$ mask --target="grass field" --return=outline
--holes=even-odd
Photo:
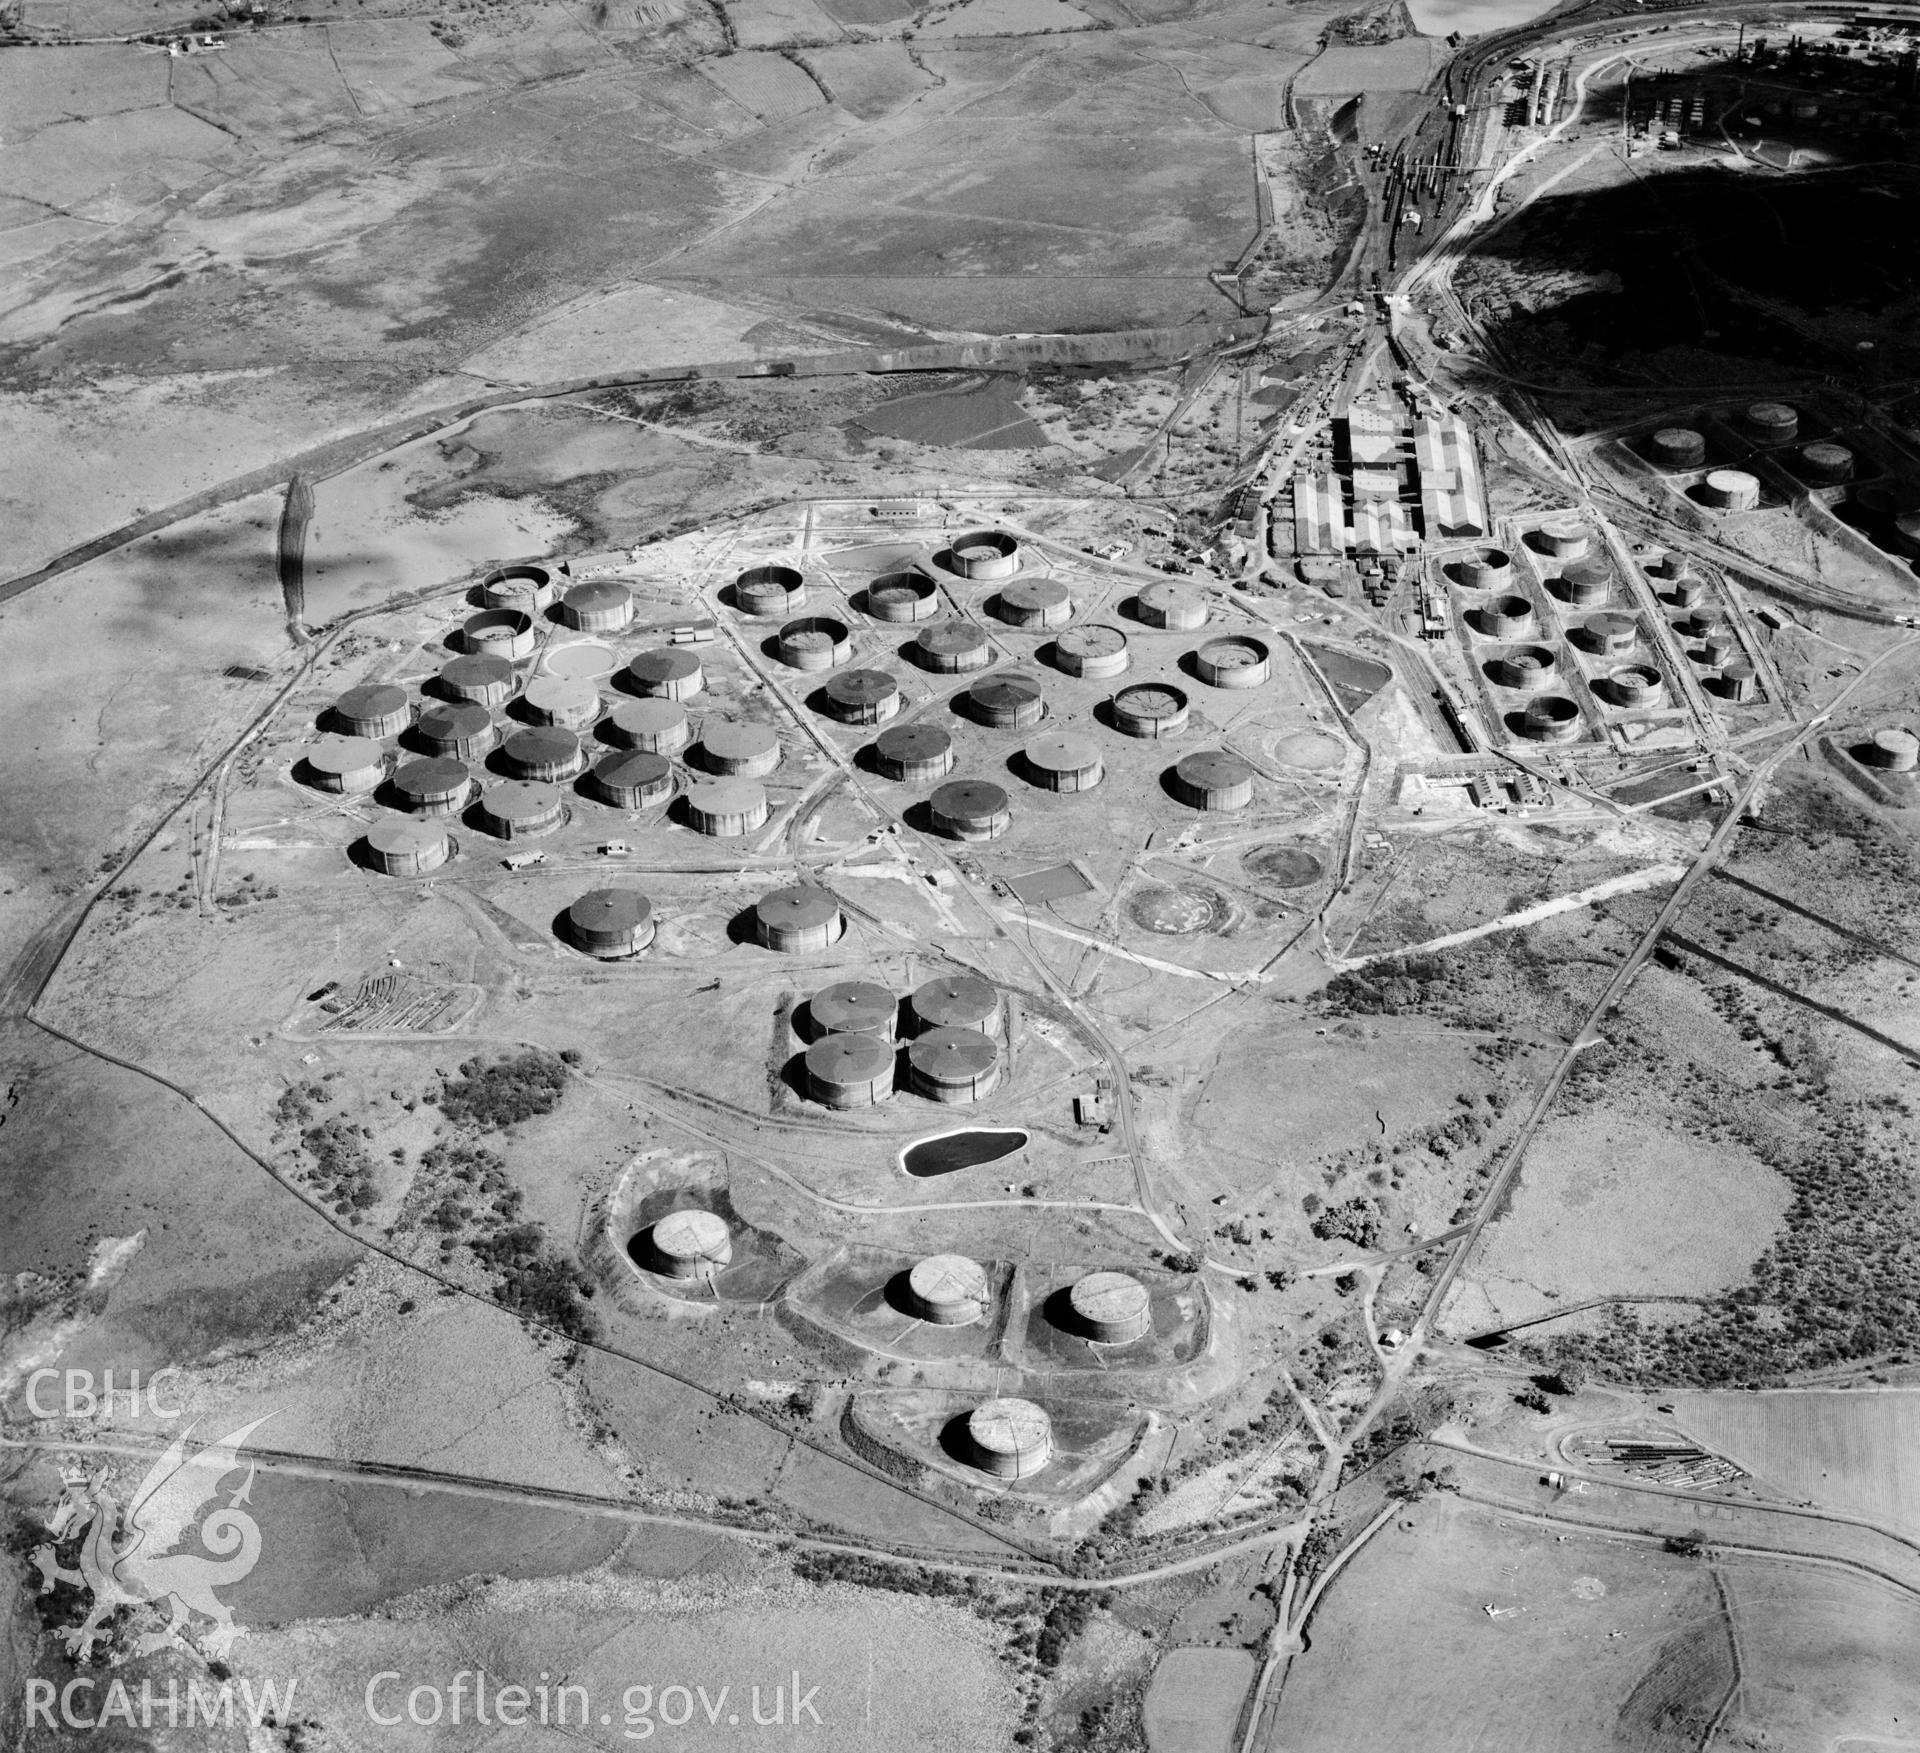
[[[1896,1390],[1881,1392],[1788,1391],[1738,1394],[1690,1393],[1674,1396],[1679,1423],[1703,1444],[1723,1452],[1790,1497],[1920,1532],[1920,1391]]]
[[[1596,1537],[1554,1534],[1442,1496],[1411,1509],[1412,1531],[1391,1524],[1341,1574],[1309,1623],[1310,1648],[1292,1664],[1261,1753],[1382,1753],[1391,1748],[1419,1748],[1421,1753],[1487,1753],[1550,1748],[1556,1753],[1675,1753],[1698,1745],[1700,1731],[1725,1696],[1732,1674],[1723,1616],[1708,1572],[1690,1561]]]
[[[1145,1727],[1150,1753],[1229,1753],[1241,1702],[1254,1676],[1257,1661],[1244,1649],[1185,1647],[1168,1651],[1155,1670],[1144,1699]]]

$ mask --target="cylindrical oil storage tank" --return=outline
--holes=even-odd
[[[1214,687],[1224,689],[1248,689],[1265,683],[1271,676],[1271,651],[1265,641],[1245,635],[1235,635],[1210,641],[1198,648],[1194,655],[1195,670],[1201,680]]]
[[[377,739],[397,735],[407,727],[411,717],[409,697],[403,688],[387,684],[369,684],[349,689],[334,702],[330,712],[333,723],[348,736]]]
[[[883,670],[853,669],[832,678],[823,687],[827,715],[839,722],[856,725],[877,725],[895,717],[902,708],[902,698],[897,682]]]
[[[1610,672],[1606,680],[1606,691],[1615,704],[1625,707],[1643,707],[1657,700],[1663,692],[1663,679],[1658,668],[1650,664],[1633,664],[1619,667]]]
[[[499,741],[499,729],[487,707],[475,701],[433,702],[423,707],[415,728],[417,738],[432,754],[453,756],[471,763],[478,763]]]
[[[1027,745],[1021,754],[1027,777],[1043,789],[1056,792],[1073,792],[1089,790],[1099,784],[1105,772],[1099,746],[1088,738],[1067,734],[1042,737]]]
[[[1908,477],[1893,477],[1870,481],[1858,487],[1851,497],[1861,508],[1877,516],[1899,521],[1911,514],[1920,513],[1920,480]]]
[[[894,1092],[895,1052],[889,1044],[870,1034],[852,1033],[824,1036],[809,1047],[804,1057],[808,1098],[829,1108],[843,1110],[869,1106],[890,1100]]]
[[[1875,732],[1861,751],[1860,758],[1866,765],[1890,771],[1910,772],[1920,768],[1920,737],[1905,729],[1891,728]]]
[[[680,700],[699,692],[705,683],[701,663],[694,654],[683,649],[662,647],[642,652],[629,661],[626,670],[629,686],[640,696]]]
[[[521,728],[507,736],[501,748],[502,758],[510,774],[519,780],[556,783],[572,779],[584,770],[586,761],[579,737],[571,730],[556,725]]]
[[[1591,534],[1587,527],[1576,518],[1555,518],[1542,523],[1537,530],[1537,544],[1541,551],[1553,557],[1564,560],[1583,556],[1590,550]]]
[[[1570,562],[1554,582],[1555,593],[1572,606],[1582,608],[1596,608],[1606,603],[1612,594],[1613,580],[1612,567],[1595,556]]]
[[[626,626],[633,617],[633,600],[631,591],[616,579],[589,580],[576,585],[567,592],[559,610],[560,619],[568,626],[587,632],[616,631]]]
[[[565,935],[577,948],[598,958],[613,959],[638,954],[651,944],[656,933],[651,900],[638,890],[625,888],[603,888],[586,892],[569,905],[564,918]]]
[[[549,569],[529,564],[502,568],[489,574],[483,581],[481,589],[482,600],[488,609],[514,609],[533,615],[548,608],[554,600],[557,589]]]
[[[1757,686],[1755,668],[1751,663],[1741,660],[1729,663],[1722,668],[1717,679],[1720,693],[1727,699],[1738,702],[1747,701],[1753,697]]]
[[[303,760],[309,782],[321,791],[344,793],[365,791],[377,787],[384,775],[384,752],[381,744],[374,739],[358,737],[324,737],[310,747]]]
[[[807,1003],[815,1032],[823,1034],[867,1033],[888,1041],[893,1040],[898,1002],[890,989],[871,981],[853,980],[834,983],[815,993]]]
[[[827,890],[816,885],[798,884],[774,890],[755,904],[753,913],[755,937],[762,946],[785,953],[806,953],[826,949],[839,940],[845,929],[844,915],[836,898]]]
[[[618,750],[602,757],[583,780],[585,791],[597,800],[623,810],[640,810],[669,800],[674,788],[672,768],[667,756],[647,750]]]
[[[1068,1308],[1074,1325],[1082,1336],[1100,1343],[1125,1344],[1145,1337],[1151,1330],[1151,1296],[1146,1286],[1130,1275],[1116,1271],[1100,1271],[1078,1280],[1068,1292]]]
[[[966,690],[965,699],[968,714],[979,723],[996,728],[1026,728],[1038,723],[1045,714],[1044,694],[1040,683],[1033,678],[1014,671],[981,679]]]
[[[1103,623],[1064,630],[1054,643],[1054,663],[1066,674],[1087,679],[1107,679],[1126,672],[1130,659],[1128,640],[1120,629]]]
[[[954,538],[949,548],[949,556],[955,570],[969,579],[990,580],[1012,577],[1019,568],[1019,545],[1016,539],[1005,532],[996,530],[978,530],[964,533]]]
[[[658,1271],[667,1278],[687,1280],[709,1277],[730,1263],[732,1257],[731,1238],[726,1222],[714,1212],[689,1207],[663,1215],[652,1227],[651,1250]]]
[[[1690,608],[1700,604],[1706,595],[1706,581],[1691,574],[1684,574],[1673,580],[1667,593],[1668,597],[1675,605]]]
[[[1505,652],[1488,663],[1487,670],[1492,680],[1503,687],[1529,692],[1536,692],[1550,685],[1555,678],[1556,658],[1551,648],[1540,645],[1523,645]]]
[[[1576,631],[1577,642],[1587,649],[1606,655],[1620,655],[1631,651],[1638,639],[1638,621],[1632,616],[1618,613],[1608,614],[1604,613],[1588,618]]]
[[[1791,442],[1797,437],[1799,420],[1797,409],[1780,402],[1764,401],[1749,405],[1742,417],[1742,426],[1749,435],[1763,445],[1783,445]]]
[[[1706,444],[1704,435],[1697,430],[1681,427],[1668,427],[1654,432],[1648,443],[1647,456],[1657,467],[1667,470],[1687,470],[1701,467],[1705,462]]]
[[[781,753],[777,729],[772,725],[756,721],[732,721],[710,720],[704,726],[698,750],[699,764],[707,771],[721,775],[757,778],[773,772],[780,765]]]
[[[981,1264],[963,1255],[943,1254],[920,1259],[909,1271],[906,1300],[914,1315],[930,1324],[946,1326],[968,1325],[985,1317],[991,1298],[988,1274]]]
[[[809,616],[790,621],[780,628],[777,641],[778,657],[791,667],[805,671],[818,671],[836,667],[851,660],[853,649],[850,632],[845,623],[828,616]]]
[[[617,746],[670,755],[687,746],[693,735],[686,711],[676,702],[662,698],[645,698],[620,702],[600,725],[599,734],[603,740]]]
[[[1687,556],[1676,551],[1664,551],[1657,557],[1645,562],[1645,570],[1650,578],[1676,580],[1686,575],[1691,564]]]
[[[882,733],[874,742],[875,758],[882,772],[889,778],[908,781],[924,781],[942,777],[953,769],[955,758],[952,736],[940,726],[921,723],[896,726]]]
[[[914,990],[909,999],[909,1010],[916,1033],[938,1028],[973,1030],[998,1039],[1004,1032],[1004,1015],[999,992],[990,981],[976,975],[962,974],[937,977]]]
[[[554,831],[564,820],[564,806],[561,791],[551,784],[530,781],[506,780],[487,788],[479,803],[480,822],[486,831],[503,840],[517,840],[535,837]]]
[[[1207,811],[1231,811],[1243,808],[1253,802],[1255,770],[1243,758],[1224,750],[1206,750],[1183,757],[1172,770],[1172,789],[1179,800],[1192,807]]]
[[[968,1416],[967,1432],[974,1463],[980,1470],[996,1478],[1019,1480],[1045,1469],[1053,1454],[1050,1419],[1043,1409],[1027,1399],[1003,1398],[985,1402]]]
[[[1463,587],[1481,592],[1506,588],[1511,580],[1511,556],[1506,550],[1495,547],[1485,547],[1465,556],[1455,566],[1455,576]]]
[[[691,784],[686,788],[685,801],[689,825],[697,832],[710,837],[736,837],[752,832],[765,824],[771,811],[764,787],[748,779],[721,778]]]
[[[1581,721],[1579,708],[1572,699],[1558,695],[1548,695],[1532,700],[1521,715],[1520,734],[1530,740],[1557,742],[1573,740],[1580,733]]]
[[[1805,479],[1817,484],[1839,484],[1851,479],[1854,466],[1853,452],[1844,446],[1829,442],[1816,442],[1804,446],[1799,452],[1797,470]]]
[[[911,1089],[929,1099],[949,1105],[982,1100],[994,1089],[999,1077],[999,1052],[992,1038],[977,1030],[941,1026],[917,1036],[907,1048]]]
[[[470,794],[472,775],[466,764],[456,758],[435,756],[404,762],[396,769],[391,782],[405,809],[413,815],[436,816],[459,814]]]
[[[985,841],[1003,835],[1011,826],[1012,814],[1008,793],[1000,786],[980,780],[955,780],[936,788],[929,801],[929,811],[935,831],[949,838],[965,841]]]
[[[598,688],[586,679],[546,675],[538,677],[529,683],[523,696],[527,712],[537,723],[578,729],[591,725],[600,715],[602,705]]]
[[[1679,628],[1686,635],[1703,640],[1724,633],[1727,628],[1727,621],[1723,613],[1709,605],[1701,605],[1680,623]]]
[[[426,873],[446,863],[451,856],[452,846],[448,834],[435,822],[408,817],[385,817],[375,822],[366,834],[367,861],[374,870],[391,876],[412,876]]]
[[[806,602],[806,587],[803,575],[797,569],[777,564],[766,564],[745,570],[736,577],[734,589],[736,605],[745,613],[756,616],[771,616],[791,613]]]
[[[1172,630],[1194,630],[1204,625],[1208,618],[1208,604],[1198,592],[1173,583],[1156,581],[1142,587],[1136,596],[1136,610],[1144,625]]]
[[[866,611],[874,618],[887,623],[909,623],[929,618],[938,612],[940,605],[938,588],[934,581],[915,571],[907,570],[882,575],[871,582],[865,590]]]
[[[441,668],[436,679],[436,689],[442,696],[451,700],[491,706],[500,705],[510,698],[516,685],[516,675],[512,664],[503,657],[486,654],[468,654],[454,658]]]
[[[1700,489],[1701,501],[1711,507],[1738,512],[1750,511],[1758,506],[1760,495],[1760,484],[1757,477],[1744,471],[1729,469],[1709,471]]]
[[[1701,647],[1701,657],[1706,664],[1718,667],[1729,661],[1738,650],[1737,640],[1729,633],[1722,631],[1710,635],[1703,639]]]
[[[1009,625],[1020,628],[1054,628],[1066,625],[1072,619],[1073,605],[1068,588],[1060,582],[1049,579],[1035,579],[1010,585],[995,598],[994,611],[998,618]]]
[[[1186,728],[1190,717],[1189,699],[1183,690],[1164,683],[1144,683],[1121,690],[1112,701],[1114,726],[1123,734],[1136,738],[1156,739],[1174,736]]]
[[[1513,593],[1496,598],[1482,612],[1482,624],[1489,636],[1509,640],[1525,638],[1537,632],[1534,607],[1529,598],[1521,594]]]
[[[994,660],[991,645],[986,631],[972,623],[954,620],[941,622],[923,629],[916,637],[913,649],[915,658],[924,668],[939,673],[959,673],[987,667]]]
[[[485,610],[464,621],[462,632],[463,642],[468,653],[513,659],[525,657],[533,651],[537,642],[533,617],[525,611],[516,609]]]

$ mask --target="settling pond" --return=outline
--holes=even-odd
[[[1025,1146],[1030,1136],[1026,1130],[970,1128],[936,1135],[908,1146],[900,1155],[901,1165],[909,1175],[919,1178],[935,1177],[999,1160],[1015,1153]]]

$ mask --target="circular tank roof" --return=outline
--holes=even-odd
[[[385,855],[404,855],[444,848],[447,838],[445,830],[433,821],[401,816],[387,816],[377,821],[369,828],[366,838],[372,848]]]
[[[1053,579],[1038,578],[1007,585],[1001,592],[1002,601],[1011,607],[1023,610],[1044,610],[1068,601],[1071,597],[1067,586]]]
[[[354,718],[384,718],[406,710],[409,698],[403,688],[386,684],[368,684],[351,688],[339,696],[335,703],[335,710],[343,716]]]
[[[721,1259],[731,1247],[726,1222],[713,1212],[696,1209],[683,1209],[665,1214],[653,1225],[653,1243],[658,1252],[668,1258],[678,1260]]]
[[[1217,670],[1226,670],[1254,667],[1270,660],[1270,651],[1264,642],[1247,636],[1229,636],[1207,642],[1200,648],[1198,656]]]
[[[671,762],[663,755],[649,750],[632,750],[609,753],[594,765],[593,772],[595,779],[609,786],[624,789],[649,789],[670,778],[672,771]]]
[[[951,1084],[972,1082],[990,1071],[997,1064],[998,1050],[993,1040],[979,1029],[942,1026],[931,1029],[915,1038],[908,1047],[909,1058],[914,1068],[937,1082]]]
[[[631,592],[624,584],[611,579],[586,581],[576,585],[566,592],[564,601],[570,609],[587,612],[619,610],[631,600]]]
[[[461,789],[471,777],[470,770],[464,762],[452,757],[436,756],[417,759],[402,764],[393,774],[393,785],[404,795],[428,796],[448,795]]]
[[[911,1268],[908,1281],[910,1294],[921,1303],[934,1306],[951,1306],[970,1302],[985,1303],[989,1290],[987,1271],[980,1263],[960,1254],[941,1254],[922,1259]]]
[[[621,731],[631,734],[661,735],[687,723],[687,713],[680,703],[666,698],[648,697],[623,701],[617,704],[610,715],[610,723]]]
[[[439,676],[448,685],[466,688],[489,688],[512,685],[515,679],[514,665],[508,660],[493,654],[468,654],[453,658],[439,670]]]
[[[778,732],[773,726],[757,721],[720,721],[709,723],[703,730],[702,745],[709,754],[722,759],[737,760],[753,759],[774,751],[778,746]]]
[[[1050,1442],[1051,1424],[1047,1413],[1032,1401],[1015,1398],[1002,1398],[984,1402],[968,1416],[968,1435],[982,1450],[995,1455],[1025,1455],[1044,1450]]]
[[[1015,711],[1043,698],[1043,690],[1040,683],[1032,678],[1015,673],[1006,673],[985,678],[973,684],[967,691],[970,699],[983,710],[1003,712]]]
[[[1141,605],[1157,611],[1189,612],[1204,605],[1204,599],[1196,590],[1167,581],[1155,581],[1142,586],[1137,595]]]
[[[1203,790],[1221,790],[1244,784],[1255,778],[1255,769],[1242,758],[1225,750],[1205,750],[1185,756],[1176,765],[1176,771],[1181,779],[1193,788]]]
[[[1173,716],[1188,705],[1187,695],[1180,689],[1161,683],[1142,683],[1123,689],[1115,698],[1115,702],[1136,717],[1160,718]]]
[[[989,981],[976,975],[963,974],[940,977],[925,983],[913,992],[911,1002],[914,1014],[929,1025],[973,1028],[995,1015],[999,1005],[999,992]]]
[[[1791,425],[1797,422],[1798,412],[1793,406],[1774,401],[1763,401],[1750,405],[1746,411],[1748,420],[1757,426],[1774,427]]]
[[[498,782],[487,790],[484,800],[485,812],[496,820],[507,821],[536,820],[552,815],[559,808],[559,793],[554,786],[540,782],[509,780]]]
[[[1090,739],[1072,734],[1058,734],[1038,738],[1027,746],[1024,752],[1026,760],[1035,768],[1047,772],[1077,772],[1096,766],[1102,761],[1099,747]]]
[[[466,741],[484,734],[494,722],[487,706],[478,702],[461,701],[457,702],[435,702],[424,706],[417,721],[417,728],[421,736],[436,741]]]
[[[503,752],[509,760],[528,766],[555,764],[565,765],[578,757],[580,749],[579,739],[572,731],[560,726],[536,726],[518,729],[508,736],[503,746]]]
[[[589,707],[597,712],[600,694],[591,681],[576,677],[548,674],[535,679],[528,684],[524,696],[529,707],[535,710],[557,714]]]
[[[689,783],[684,794],[689,808],[709,817],[752,816],[766,806],[766,791],[758,783],[744,778],[721,777]]]
[[[1150,1294],[1145,1284],[1119,1271],[1099,1271],[1082,1278],[1071,1287],[1068,1301],[1073,1313],[1090,1324],[1118,1325],[1136,1321],[1146,1315],[1150,1306]]]
[[[841,705],[867,707],[878,706],[898,693],[898,688],[893,678],[884,671],[869,669],[854,669],[841,672],[823,685],[828,698]]]
[[[1717,490],[1735,492],[1752,489],[1757,490],[1759,486],[1758,478],[1745,471],[1730,469],[1711,470],[1706,477],[1707,486]]]
[[[1109,656],[1125,649],[1128,643],[1126,636],[1117,628],[1103,624],[1092,624],[1065,630],[1059,634],[1056,643],[1062,652],[1071,653],[1084,658]]]
[[[988,636],[983,629],[963,621],[954,620],[938,622],[925,628],[916,637],[916,643],[932,655],[955,656],[984,647],[988,644]]]
[[[888,988],[873,982],[855,980],[835,983],[814,994],[809,1004],[816,1025],[833,1032],[883,1030],[893,1022],[897,1007],[895,996]]]
[[[1618,613],[1602,613],[1590,617],[1584,624],[1584,629],[1596,637],[1608,641],[1637,636],[1638,624],[1634,617]]]
[[[998,785],[980,780],[957,780],[944,783],[931,794],[930,804],[935,813],[952,820],[970,820],[988,818],[1004,812],[1010,807],[1008,793]]]
[[[839,903],[829,891],[814,885],[800,884],[774,890],[755,903],[755,915],[770,927],[791,930],[829,926],[839,913]]]
[[[381,763],[383,759],[383,746],[376,740],[358,737],[327,737],[319,740],[309,748],[305,757],[309,766],[318,772],[336,775],[364,771]]]
[[[1876,748],[1906,760],[1920,754],[1920,737],[1905,729],[1890,728],[1877,731],[1871,739]]]
[[[652,915],[652,905],[647,896],[635,889],[604,888],[590,891],[577,898],[568,908],[568,917],[571,924],[583,931],[605,934],[634,931],[645,925]]]
[[[1834,442],[1820,441],[1807,444],[1800,452],[1804,460],[1817,466],[1836,467],[1851,464],[1854,454],[1845,447]]]
[[[641,652],[630,660],[627,667],[630,675],[641,685],[661,685],[686,680],[700,670],[700,660],[689,651],[673,648],[658,648]]]
[[[896,1056],[893,1047],[874,1034],[862,1032],[844,1032],[827,1035],[814,1042],[805,1053],[805,1065],[810,1076],[824,1083],[848,1085],[869,1083],[891,1077]]]
[[[875,741],[875,749],[885,759],[901,765],[940,759],[952,748],[952,738],[948,732],[936,725],[920,723],[893,726],[881,732]]]

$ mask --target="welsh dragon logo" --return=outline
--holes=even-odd
[[[219,1497],[221,1484],[241,1463],[241,1450],[263,1417],[189,1454],[190,1426],[175,1437],[123,1507],[109,1491],[107,1475],[70,1474],[49,1527],[58,1541],[79,1528],[78,1570],[59,1565],[53,1545],[41,1545],[32,1555],[45,1594],[61,1581],[89,1589],[93,1606],[84,1621],[61,1632],[69,1656],[88,1661],[112,1613],[122,1605],[169,1603],[170,1621],[162,1630],[141,1635],[135,1646],[140,1655],[170,1647],[192,1649],[184,1633],[195,1613],[214,1622],[201,1640],[209,1657],[223,1657],[243,1631],[215,1590],[240,1582],[255,1568],[262,1547],[259,1527],[247,1510],[256,1467],[249,1460],[244,1481],[202,1520],[202,1512]],[[178,1550],[197,1524],[202,1552]]]

